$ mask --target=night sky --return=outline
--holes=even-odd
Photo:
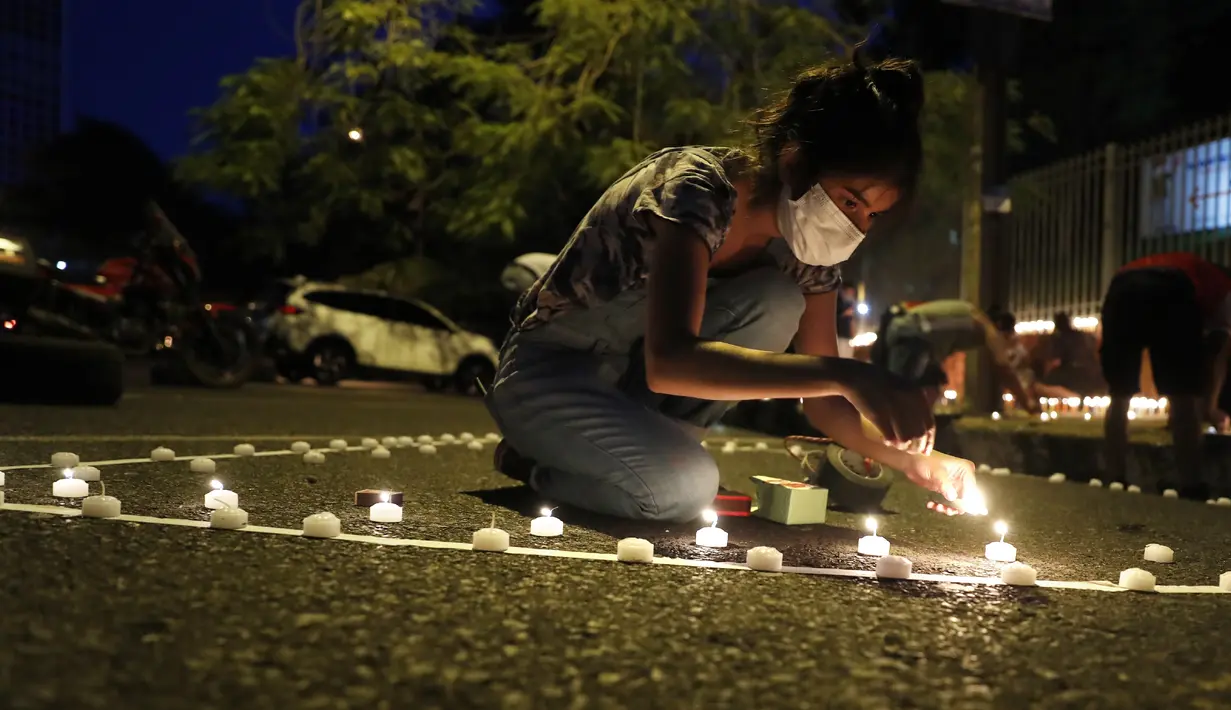
[[[69,0],[69,111],[112,121],[133,130],[166,159],[186,152],[191,134],[188,110],[213,103],[218,94],[218,82],[223,75],[244,71],[259,56],[284,56],[292,53],[291,24],[297,0],[216,0],[188,3],[163,0],[126,0],[118,3],[99,0]]]

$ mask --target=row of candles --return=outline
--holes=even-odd
[[[1112,399],[1107,396],[1087,396],[1085,397],[1055,398],[1040,397],[1038,401],[1041,409],[1040,419],[1044,421],[1056,419],[1060,417],[1074,418],[1079,416],[1086,420],[1105,416]],[[1166,398],[1131,397],[1127,414],[1128,419],[1167,417],[1170,404]],[[1011,406],[1014,402],[1014,395],[1006,393],[1002,396],[1005,403]]]

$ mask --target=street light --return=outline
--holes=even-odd
[[[350,140],[357,142],[361,141],[363,138],[363,134],[361,130],[357,129],[351,129],[347,135]]]

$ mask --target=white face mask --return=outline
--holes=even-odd
[[[848,259],[866,236],[861,232],[830,198],[819,183],[797,200],[791,200],[789,187],[784,187],[779,200],[777,220],[780,231],[796,258],[802,263],[817,266],[829,266],[838,264]]]

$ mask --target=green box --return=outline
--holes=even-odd
[[[752,480],[756,488],[757,507],[753,509],[753,514],[785,525],[800,525],[824,523],[826,519],[829,493],[827,489],[806,483],[767,476],[752,476]]]

